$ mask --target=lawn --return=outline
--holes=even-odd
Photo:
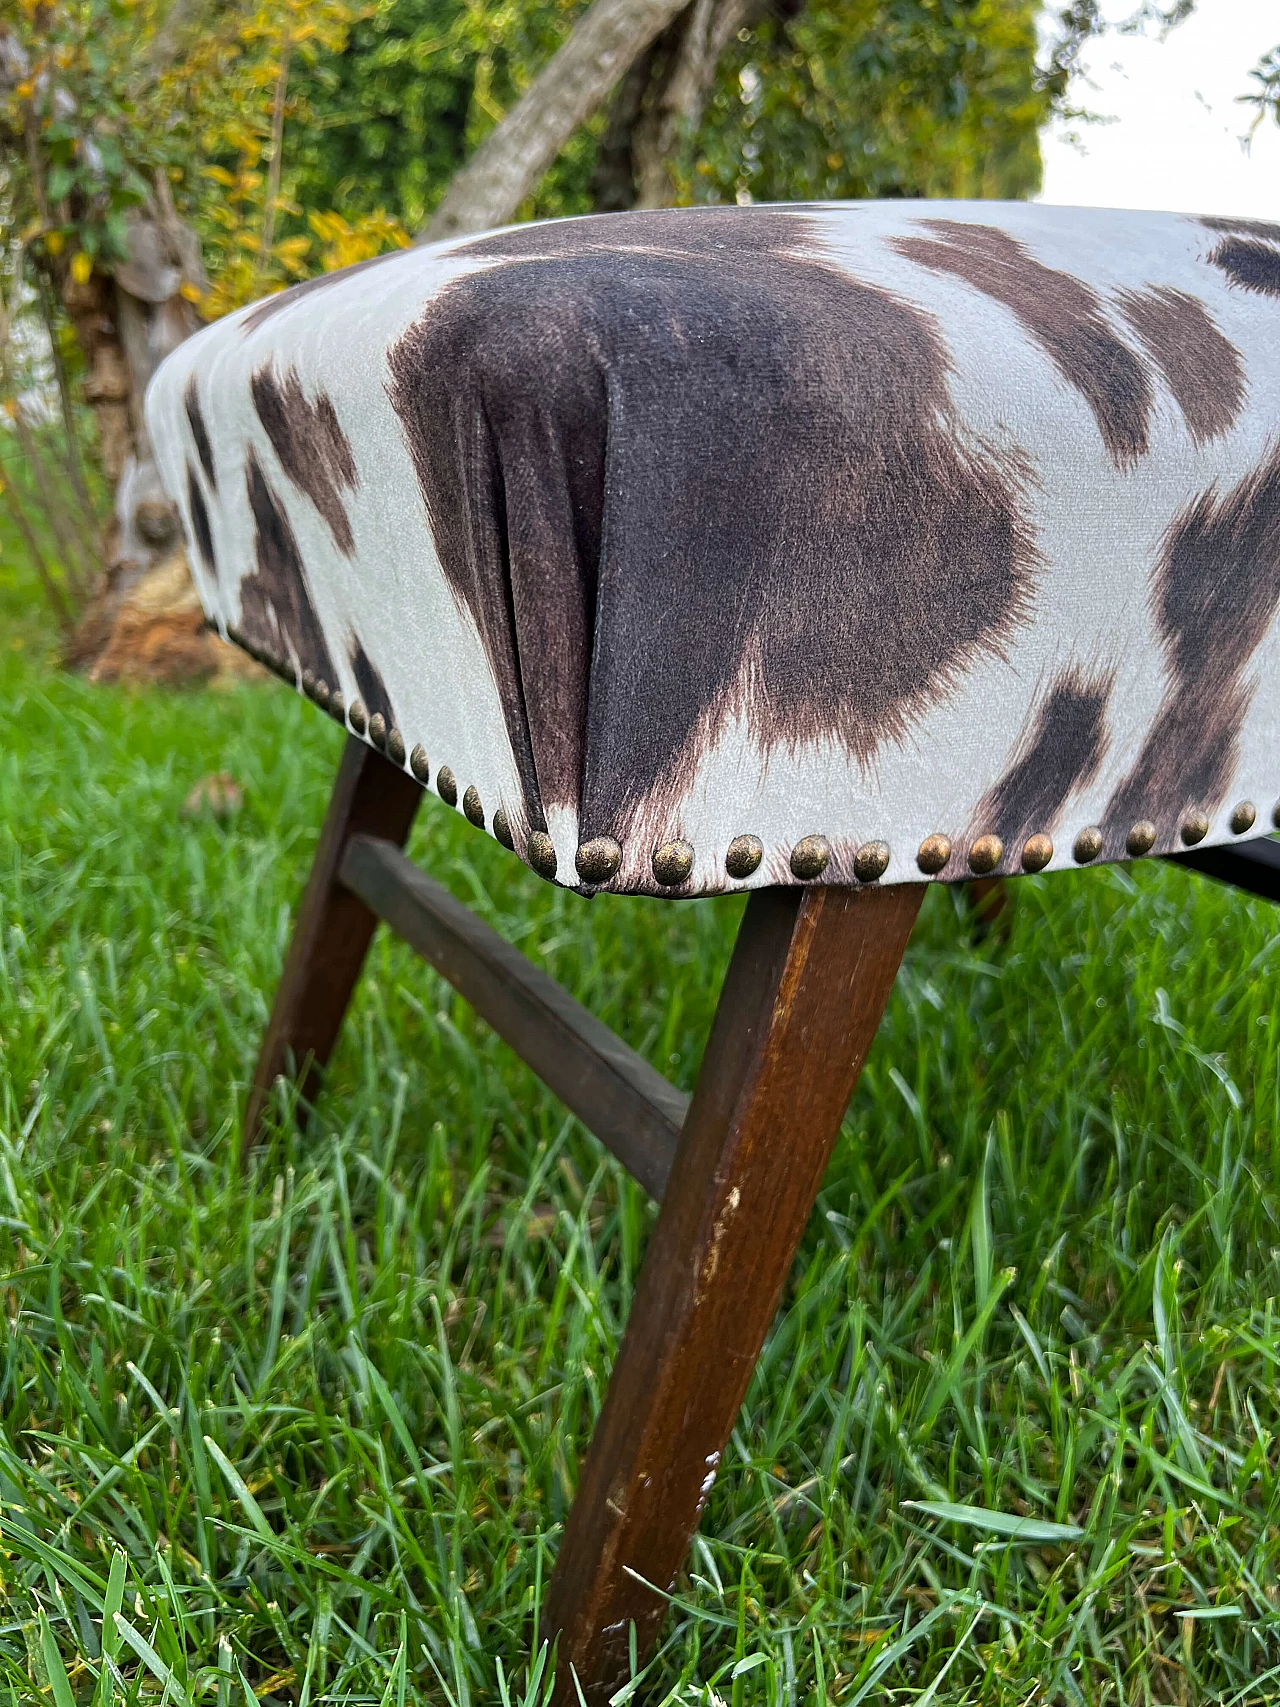
[[[486,1703],[542,1698],[528,1665],[537,1610],[631,1293],[653,1209],[617,1167],[431,972],[382,934],[306,1136],[282,1120],[263,1149],[242,1157],[238,1113],[341,743],[332,725],[278,685],[146,695],[93,688],[52,668],[13,561],[0,572],[0,1670],[16,1702]],[[665,1641],[636,1698],[693,1704],[1280,1701],[1280,1312],[1277,913],[1176,869],[1153,866],[1018,882],[1009,936],[975,943],[950,892],[930,894],[673,1605]],[[414,855],[680,1083],[691,1086],[742,903],[580,899],[545,885],[435,800],[415,834]],[[244,808],[227,822],[180,814],[193,783],[222,770],[244,787]]]

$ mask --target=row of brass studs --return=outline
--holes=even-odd
[[[582,882],[595,886],[609,882],[621,867],[622,847],[613,837],[603,836],[590,839],[578,847],[574,865]],[[659,885],[677,888],[691,877],[696,852],[687,840],[675,839],[661,844],[652,855],[652,870]],[[791,850],[789,864],[794,877],[811,882],[824,872],[832,856],[828,838],[816,834],[802,838]],[[753,875],[763,860],[763,846],[758,837],[745,835],[734,838],[726,852],[725,865],[729,877],[741,881]],[[860,844],[854,856],[854,874],[862,884],[876,883],[888,868],[891,849],[880,840]],[[1000,864],[1005,849],[999,837],[989,833],[975,839],[968,851],[968,866],[975,875],[990,875]],[[542,877],[555,878],[558,862],[553,842],[545,832],[532,832],[525,847],[529,863]],[[951,858],[952,844],[944,834],[928,836],[918,850],[917,865],[925,875],[937,875]],[[1054,858],[1054,845],[1048,834],[1036,833],[1024,840],[1020,856],[1021,867],[1030,874],[1044,870]],[[1080,864],[1090,863],[1103,851],[1102,831],[1093,825],[1080,832],[1073,845],[1073,858]],[[1156,826],[1145,820],[1132,825],[1125,845],[1132,858],[1149,854],[1156,841]],[[1193,811],[1181,826],[1181,838],[1188,847],[1199,843],[1210,829],[1206,815]],[[1257,821],[1253,802],[1240,802],[1233,811],[1229,825],[1236,835],[1244,835]],[[483,828],[484,816],[477,790],[469,787],[462,808],[471,822]],[[437,787],[448,804],[457,804],[456,784],[447,766],[437,774]],[[514,846],[506,815],[501,809],[494,816],[494,835],[505,847]],[[1272,817],[1280,829],[1280,803]],[[425,754],[421,779],[425,781]]]
[[[989,834],[978,837],[968,849],[968,866],[975,875],[986,875],[997,868],[1005,852],[1000,837]],[[925,875],[936,875],[949,863],[953,845],[944,834],[932,834],[923,841],[917,853],[917,865]],[[1048,835],[1037,832],[1023,842],[1020,858],[1022,868],[1029,873],[1042,871],[1054,857],[1054,844]],[[1080,865],[1096,860],[1104,848],[1101,828],[1091,825],[1078,833],[1073,845],[1073,859]],[[1141,857],[1151,852],[1157,838],[1156,825],[1145,819],[1133,823],[1126,838],[1126,850],[1131,857]],[[1189,847],[1201,842],[1211,829],[1209,818],[1200,810],[1190,812],[1180,827],[1181,841]],[[1257,812],[1253,801],[1242,801],[1233,810],[1229,821],[1232,832],[1238,836],[1247,833],[1256,823]],[[1273,821],[1280,829],[1280,802],[1273,813]]]
[[[1003,857],[1004,849],[1002,840],[993,834],[985,834],[975,839],[968,851],[968,866],[975,875],[986,875],[995,870]],[[917,853],[917,865],[921,872],[931,876],[940,873],[950,861],[953,844],[945,834],[933,833],[922,842]],[[1032,872],[1044,869],[1053,857],[1053,843],[1047,835],[1037,834],[1027,839],[1022,850],[1022,863],[1025,870]]]
[[[318,706],[362,736],[400,767],[405,764],[405,742],[398,728],[389,728],[382,713],[369,714],[359,697],[346,706],[341,693],[306,669],[301,676],[302,691]],[[589,839],[576,850],[575,865],[582,883],[597,887],[611,880],[621,867],[622,847],[613,837],[603,836]],[[652,855],[652,869],[657,882],[667,889],[682,886],[692,874],[696,851],[688,841],[676,838],[660,845]],[[790,867],[796,878],[809,882],[820,876],[830,862],[831,850],[827,837],[814,834],[801,839],[791,850]],[[752,876],[763,862],[763,842],[752,834],[735,836],[725,853],[725,871],[738,882]],[[891,850],[882,840],[863,844],[855,852],[854,871],[860,883],[876,883],[887,868]],[[524,854],[530,866],[548,881],[555,878],[559,864],[552,838],[541,830],[528,835]],[[457,781],[450,767],[442,764],[436,772],[436,789],[441,799],[452,808],[458,805]],[[478,791],[472,784],[463,795],[462,810],[471,823],[482,829],[486,820]],[[418,743],[408,755],[409,769],[425,788],[431,776],[425,747]],[[507,849],[515,849],[507,813],[499,807],[491,821],[494,837]],[[294,686],[293,673],[234,633],[230,637]]]
[[[320,707],[370,741],[399,767],[405,764],[404,737],[377,712],[369,716],[359,697],[346,706],[342,694],[307,669],[301,675],[302,691]],[[580,845],[574,861],[582,882],[596,886],[608,882],[620,868],[623,850],[615,839],[602,835]],[[662,887],[677,888],[691,877],[695,855],[692,845],[681,838],[662,843],[651,856],[654,876]],[[827,837],[816,834],[802,838],[790,851],[790,870],[801,881],[813,881],[825,871],[832,853]],[[740,882],[754,874],[763,860],[763,843],[753,835],[741,835],[731,840],[724,859],[727,875]],[[888,867],[891,849],[881,840],[859,845],[854,858],[854,873],[860,883],[876,883]],[[979,876],[994,872],[1004,854],[1001,838],[985,833],[970,845],[967,857],[970,871]],[[933,833],[920,844],[916,864],[924,875],[938,875],[951,859],[952,843],[945,834]],[[546,879],[555,878],[558,863],[554,845],[546,832],[533,831],[526,841],[526,856],[532,868]],[[1024,871],[1035,874],[1052,861],[1055,846],[1048,834],[1036,833],[1024,840],[1019,860]],[[1076,864],[1090,864],[1103,852],[1102,829],[1088,826],[1075,837],[1072,853]],[[1139,820],[1130,827],[1126,840],[1127,853],[1135,859],[1151,852],[1158,834],[1150,820]],[[227,635],[271,671],[296,686],[292,670],[230,628]],[[1202,842],[1211,827],[1207,814],[1195,808],[1180,825],[1180,839],[1188,848]],[[1234,835],[1242,836],[1254,827],[1258,815],[1254,802],[1245,800],[1234,806],[1228,823]],[[457,782],[449,766],[440,766],[435,780],[439,796],[453,808],[458,804]],[[472,824],[483,829],[486,820],[478,791],[473,784],[464,792],[462,810]],[[407,758],[415,779],[425,787],[431,778],[425,749],[418,743]],[[506,812],[500,808],[493,814],[493,835],[505,848],[514,849],[514,839]],[[1272,823],[1280,830],[1280,801],[1272,812]]]
[[[579,847],[574,861],[582,882],[597,885],[610,881],[621,866],[622,848],[614,838],[603,836],[590,839]],[[653,853],[651,864],[654,877],[663,888],[676,888],[687,882],[693,871],[696,850],[685,839],[674,839],[660,844]],[[813,835],[801,839],[790,851],[791,872],[802,881],[811,881],[822,874],[831,859],[831,844],[825,836]],[[749,834],[733,838],[725,854],[725,872],[739,882],[753,875],[762,863],[764,852],[762,840]],[[854,854],[854,873],[861,883],[877,882],[889,865],[890,851],[884,841],[863,843]],[[550,851],[551,869],[554,874],[554,850]]]
[[[1126,840],[1126,850],[1131,857],[1141,857],[1149,853],[1155,844],[1157,833],[1155,825],[1148,820],[1139,820],[1130,827]],[[1099,827],[1090,826],[1080,832],[1073,845],[1073,857],[1078,864],[1086,864],[1095,860],[1102,851],[1103,839]],[[1183,844],[1191,848],[1201,842],[1209,832],[1211,826],[1208,816],[1200,809],[1190,811],[1181,824],[1179,834]],[[1252,829],[1257,820],[1257,810],[1253,801],[1241,801],[1233,808],[1229,820],[1229,826],[1234,835],[1242,836]],[[1273,822],[1280,829],[1280,802],[1273,811]]]

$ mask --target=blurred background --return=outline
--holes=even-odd
[[[1133,28],[1131,9],[1111,1],[1102,11],[1111,30],[1086,42],[1078,56],[1072,99],[1055,112],[1041,135],[1042,179],[1040,198],[1050,203],[1218,212],[1269,219],[1280,216],[1280,125],[1262,122],[1269,108],[1274,118],[1279,64],[1276,45],[1280,22],[1272,0],[1207,0],[1172,30],[1157,18],[1138,19]],[[1079,108],[1093,121],[1081,124]]]
[[[0,451],[5,551],[21,554],[66,661],[101,679],[197,680],[241,667],[203,630],[183,565],[176,515],[160,490],[140,406],[147,381],[162,357],[203,322],[293,281],[414,241],[534,217],[672,204],[873,197],[1026,197],[1267,217],[1280,210],[1280,23],[1269,0],[1076,0],[1060,11],[1028,0],[404,0],[13,0],[0,24]]]

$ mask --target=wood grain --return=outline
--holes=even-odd
[[[574,1672],[590,1707],[599,1707],[628,1675],[628,1626],[634,1621],[642,1661],[657,1638],[672,1586],[689,1545],[789,1271],[856,1080],[875,1033],[923,894],[923,884],[882,890],[786,889],[756,891],[748,905],[661,1210],[640,1274],[632,1310],[549,1588],[546,1634],[559,1637],[556,1703],[576,1702]]]

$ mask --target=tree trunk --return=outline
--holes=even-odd
[[[695,0],[671,22],[631,69],[615,95],[593,182],[594,201],[598,212],[671,205],[676,193],[674,169],[682,146],[697,132],[716,80],[720,59],[734,37],[772,11],[781,18],[795,17],[802,8],[803,0]]]
[[[182,291],[205,283],[196,236],[176,215],[167,181],[159,177],[150,203],[130,217],[127,256],[110,274],[96,270],[83,286],[68,277],[62,295],[89,367],[84,393],[96,416],[103,470],[116,496],[103,552],[104,572],[68,646],[68,663],[91,671],[96,679],[190,680],[234,668],[232,651],[205,629],[183,553],[178,514],[163,490],[144,418],[145,388],[161,361],[200,325],[197,314]]]
[[[93,411],[98,437],[99,456],[104,474],[112,489],[118,485],[133,449],[130,371],[116,316],[114,282],[109,274],[96,271],[82,284],[68,275],[62,290],[63,304],[79,342],[88,370],[82,386],[84,398]]]
[[[747,22],[753,10],[751,0],[696,0],[670,27],[664,77],[654,90],[633,132],[633,157],[637,207],[648,208],[670,205],[674,189],[672,167],[681,143],[697,129],[714,83],[719,59],[727,44]]]
[[[595,0],[550,62],[456,176],[418,241],[429,242],[488,228],[511,220],[576,129],[595,111],[664,28],[687,4],[689,0]]]

